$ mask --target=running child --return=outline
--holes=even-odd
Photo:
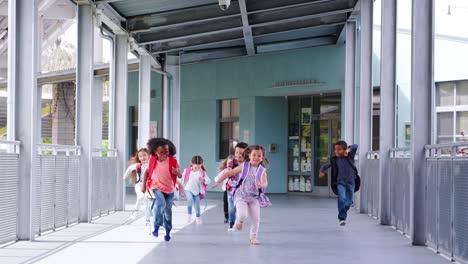
[[[145,199],[145,193],[141,191],[143,183],[143,178],[144,172],[148,165],[149,155],[149,151],[145,148],[141,148],[135,155],[135,156],[130,159],[129,163],[131,164],[127,169],[123,176],[123,180],[126,180],[130,175],[130,181],[134,186],[135,193],[137,197],[135,205],[135,210],[130,217],[131,219],[135,218],[139,211],[142,203]],[[146,218],[148,224],[151,214],[150,216],[147,212]],[[146,198],[146,204],[148,201]]]
[[[245,150],[244,157],[245,162],[244,162],[234,169],[226,172],[219,178],[215,185],[215,187],[222,183],[227,178],[240,174],[239,182],[234,191],[234,197],[237,213],[236,227],[238,230],[242,230],[244,222],[249,215],[251,220],[250,233],[250,243],[253,245],[259,245],[258,236],[258,232],[260,221],[260,207],[272,206],[265,194],[265,189],[268,185],[267,175],[265,167],[262,165],[264,161],[268,162],[265,157],[265,150],[262,146],[254,145],[249,147]]]
[[[351,145],[349,148],[345,141],[338,141],[335,145],[335,156],[331,157],[329,162],[323,165],[320,169],[320,177],[324,177],[327,170],[331,167],[331,186],[333,191],[338,197],[337,203],[338,207],[338,215],[339,225],[342,226],[346,225],[347,213],[353,203],[353,198],[354,192],[358,191],[360,186],[360,180],[357,169],[354,162],[354,158],[358,149],[358,145]]]
[[[235,159],[234,155],[229,155],[227,158],[222,161],[221,160],[220,166],[218,170],[219,174],[215,177],[215,181],[217,181],[222,175],[224,173],[228,171],[233,169],[233,167]],[[221,186],[224,193],[223,197],[224,213],[225,219],[225,223],[229,223],[230,216],[229,214],[228,193],[227,188],[227,184],[229,179],[227,178],[222,182]]]
[[[196,222],[198,225],[202,224],[200,206],[200,200],[204,199],[205,194],[207,189],[207,186],[211,181],[206,174],[206,170],[204,166],[202,156],[193,156],[191,160],[191,165],[187,168],[184,171],[183,183],[185,191],[185,195],[187,199],[187,204],[188,220],[189,224],[192,220],[192,207],[195,207],[196,218]]]
[[[147,143],[151,156],[149,161],[147,177],[145,179],[145,183],[142,188],[142,192],[148,189],[153,193],[154,200],[152,205],[154,218],[154,227],[153,236],[158,237],[159,235],[159,228],[164,225],[166,233],[164,237],[165,241],[170,241],[171,237],[170,234],[172,227],[172,209],[174,198],[175,185],[179,185],[179,189],[183,194],[183,187],[177,179],[177,178],[182,176],[178,162],[171,154],[176,150],[170,152],[169,144],[167,140],[163,138],[152,138]]]

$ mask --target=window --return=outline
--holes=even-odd
[[[437,124],[437,143],[448,143],[458,141],[468,141],[468,81],[464,80],[464,81],[436,83],[437,94],[436,103],[437,101],[436,112],[437,116],[436,120]]]
[[[237,143],[239,139],[239,120],[240,106],[239,99],[228,99],[224,100],[219,100],[219,127],[220,131],[219,136],[219,159],[225,159],[229,155],[234,153],[234,148]]]

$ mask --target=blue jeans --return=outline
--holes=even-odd
[[[169,232],[172,228],[172,207],[174,199],[174,193],[167,194],[160,191],[154,188],[153,192],[154,194],[153,205],[154,227],[155,229],[160,226],[164,225],[166,232]]]
[[[200,195],[195,195],[191,192],[190,191],[186,191],[187,201],[187,210],[189,215],[192,215],[192,206],[194,206],[195,207],[196,217],[200,217]]]
[[[236,216],[236,208],[234,202],[234,196],[230,193],[228,192],[227,196],[228,204],[229,218],[229,223],[231,227],[235,224]]]
[[[353,203],[354,187],[355,189],[354,182],[350,183],[344,182],[338,182],[337,186],[338,196],[338,212],[339,210],[338,219],[341,220],[346,220],[347,218],[347,213]]]

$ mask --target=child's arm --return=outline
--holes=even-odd
[[[180,193],[185,197],[185,191],[182,183],[178,178],[176,181],[176,186],[177,184]]]
[[[258,183],[258,187],[259,189],[263,189],[267,188],[268,184],[267,173],[266,170],[262,175],[261,183],[259,185]]]
[[[325,176],[325,171],[327,170],[331,167],[331,163],[329,162],[327,163],[326,163],[320,168],[319,173],[320,171],[319,176],[321,177]]]
[[[242,172],[242,166],[239,166],[229,171],[222,173],[222,174],[218,179],[213,186],[213,188],[217,187],[218,186],[228,178],[236,175]]]
[[[136,163],[131,165],[130,165],[125,172],[123,178],[123,180],[127,179],[131,174],[133,171],[137,169],[137,167],[138,163]]]
[[[205,176],[203,180],[204,180],[204,184],[209,185],[211,183],[211,179],[205,174]]]
[[[350,150],[348,154],[349,157],[353,159],[354,159],[355,156],[358,148],[358,145],[356,144],[354,144],[349,147],[350,149]]]
[[[142,184],[143,182],[141,189],[141,190],[144,194],[146,192],[147,178],[148,170],[146,167],[142,172]]]

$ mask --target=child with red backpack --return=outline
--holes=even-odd
[[[151,155],[144,184],[143,183],[142,192],[145,192],[148,188],[152,193],[152,197],[154,197],[152,206],[154,218],[154,227],[153,236],[158,237],[159,235],[159,228],[164,225],[166,233],[164,240],[169,242],[171,238],[170,234],[172,227],[172,209],[174,198],[175,185],[179,185],[179,190],[184,191],[177,178],[182,177],[177,159],[171,154],[175,154],[175,147],[172,151],[169,146],[170,142],[163,138],[152,138],[147,143],[149,151]]]
[[[257,240],[260,221],[260,207],[267,207],[272,205],[265,193],[265,189],[268,185],[267,174],[263,162],[268,162],[265,156],[265,150],[262,146],[254,145],[249,147],[245,150],[244,157],[245,162],[232,170],[225,172],[216,182],[215,187],[222,183],[226,179],[235,175],[240,174],[240,177],[237,185],[234,191],[234,196],[237,212],[236,227],[238,230],[242,230],[244,222],[249,214],[251,219],[250,236],[250,243],[253,245],[258,245],[261,243]]]
[[[208,184],[210,184],[211,180],[206,174],[206,170],[204,166],[202,156],[193,156],[191,160],[191,165],[184,170],[184,174],[183,183],[187,200],[187,204],[188,220],[189,224],[192,220],[192,207],[195,207],[196,218],[196,222],[198,225],[202,224],[200,208],[200,201],[204,199],[206,192]]]
[[[123,180],[126,180],[130,175],[130,180],[132,184],[134,184],[135,193],[137,197],[135,206],[135,210],[129,218],[134,219],[138,213],[141,205],[145,198],[145,194],[141,190],[143,183],[143,173],[146,169],[148,165],[149,155],[149,151],[145,148],[141,148],[135,155],[135,156],[130,159],[129,163],[131,164],[127,169],[123,176]],[[148,225],[151,215],[146,212],[146,219]]]

